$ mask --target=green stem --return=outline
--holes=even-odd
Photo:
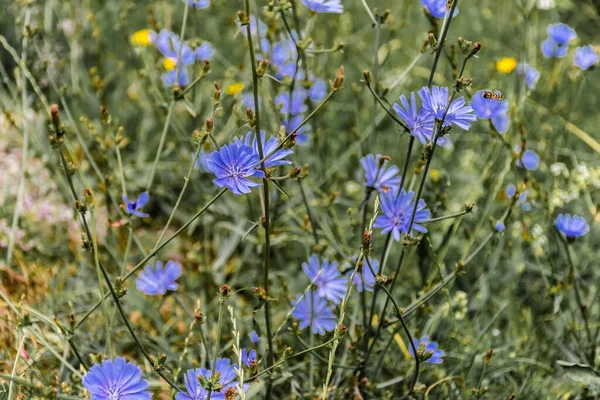
[[[255,135],[261,167],[265,174],[263,181],[264,220],[265,240],[263,278],[263,287],[267,295],[269,294],[269,286],[270,240],[269,191],[268,180],[266,177],[266,169],[262,144],[262,139],[260,129],[260,116],[257,67],[250,24],[249,22],[246,27],[252,74],[254,105],[254,127]],[[268,299],[265,303],[265,320],[268,348],[268,353],[267,366],[274,364],[274,355],[269,305]],[[249,0],[245,0],[245,10],[247,18],[251,17]],[[270,378],[267,385],[267,390],[266,399],[270,398],[272,383]]]
[[[222,188],[210,201],[193,216],[180,228],[154,250],[151,252],[121,279],[124,282],[147,263],[149,260],[174,239],[199,217],[219,198],[227,191],[227,188]],[[98,302],[79,320],[75,327],[78,328],[102,303]],[[106,294],[105,298],[110,295]]]
[[[211,377],[213,377],[215,373],[218,355],[219,350],[221,333],[222,329],[222,317],[224,305],[226,300],[225,296],[221,294],[219,298],[219,308],[217,326],[217,336],[216,338],[212,364],[211,369]],[[209,388],[207,400],[210,400],[213,389],[212,386]]]

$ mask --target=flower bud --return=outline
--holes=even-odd
[[[211,67],[210,61],[207,59],[203,59],[204,66],[203,67],[202,73],[205,74],[207,74],[209,71]]]
[[[486,365],[489,365],[491,361],[493,354],[493,349],[489,348],[485,356],[484,357],[484,361]]]
[[[371,234],[366,228],[363,234],[362,252],[366,255],[369,255],[371,248]]]
[[[241,26],[245,26],[249,24],[249,19],[247,15],[242,11],[238,11],[237,14],[238,18],[240,22]]]
[[[259,62],[259,63],[257,71],[257,75],[259,78],[263,76],[266,72],[270,64],[270,61],[268,60],[263,60]]]
[[[370,85],[371,83],[371,75],[370,73],[366,68],[363,72],[363,77],[365,84]]]
[[[336,92],[342,89],[345,77],[344,74],[344,68],[345,67],[341,66],[337,73],[334,81],[332,85],[332,89],[335,93]]]
[[[251,108],[248,107],[246,110],[246,116],[250,125],[253,126],[254,126],[254,122],[255,122],[254,118],[254,114]]]
[[[231,288],[228,285],[224,284],[219,287],[219,290],[221,298],[225,298],[229,296],[231,292]]]

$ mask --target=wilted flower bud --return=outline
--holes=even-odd
[[[231,292],[231,288],[228,285],[224,284],[222,285],[221,285],[219,289],[220,291],[220,296],[223,298],[225,298],[229,296]]]
[[[298,177],[300,174],[302,169],[299,167],[294,167],[288,174],[288,176],[293,179]]]
[[[366,255],[369,255],[371,247],[371,234],[366,228],[363,234],[362,252]]]
[[[214,128],[214,122],[212,118],[206,118],[205,123],[205,128],[207,132],[212,132]]]
[[[489,348],[484,358],[484,362],[487,364],[490,364],[493,354],[493,349]]]
[[[469,53],[468,52],[467,58],[471,58],[472,57],[480,51],[482,47],[480,42],[475,42],[477,43],[474,43]]]
[[[248,107],[246,110],[246,116],[251,126],[254,126],[254,121],[255,123],[254,117],[254,113],[251,108]]]
[[[210,61],[207,59],[203,59],[204,66],[203,67],[202,73],[205,74],[207,74],[209,71],[211,67]]]
[[[337,326],[335,332],[335,337],[338,339],[340,339],[344,337],[347,332],[348,328],[343,324],[341,324]]]
[[[335,93],[343,88],[343,83],[345,78],[344,73],[344,68],[345,67],[341,66],[337,73],[334,81],[332,85],[332,89]]]

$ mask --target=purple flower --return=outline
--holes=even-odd
[[[412,192],[407,193],[403,188],[398,195],[391,192],[385,193],[380,195],[381,205],[381,209],[384,215],[377,217],[373,226],[376,228],[382,228],[382,234],[392,232],[392,236],[396,241],[400,241],[400,233],[408,233],[410,221],[413,214],[414,205],[413,200],[416,193]],[[430,220],[430,210],[425,208],[426,204],[424,200],[420,198],[412,229],[426,234],[427,229],[418,223]]]
[[[304,112],[308,110],[308,106],[305,104],[308,94],[305,90],[299,89],[295,89],[290,100],[290,93],[285,91],[281,92],[275,97],[274,102],[276,106],[280,106],[280,112],[286,115],[289,114],[296,115]]]
[[[316,293],[319,297],[327,299],[338,305],[344,297],[346,293],[348,281],[347,277],[342,277],[341,273],[337,270],[338,263],[334,261],[330,264],[328,259],[324,259],[321,265],[316,255],[312,255],[310,258],[308,263],[303,263],[302,268],[310,280],[317,288]]]
[[[175,82],[178,73],[178,85],[185,86],[189,81],[185,66],[194,64],[196,60],[195,52],[189,47],[185,41],[182,45],[178,35],[164,29],[159,32],[156,42],[156,48],[162,53],[165,58],[163,65],[168,72],[162,75],[163,83],[167,86],[173,86]],[[178,56],[181,47],[181,57]]]
[[[328,13],[343,13],[343,6],[341,0],[300,0],[304,5],[310,9],[315,12]]]
[[[360,161],[362,166],[365,171],[365,185],[368,187],[374,188],[383,193],[390,191],[394,193],[398,192],[401,177],[398,176],[399,170],[395,165],[387,166],[387,161],[380,165],[382,156],[379,154],[374,157],[372,153],[360,159]]]
[[[589,46],[585,46],[576,48],[574,60],[574,65],[578,67],[583,70],[587,70],[599,61],[599,57],[592,46],[588,45]]]
[[[358,292],[367,291],[372,292],[376,282],[374,273],[377,274],[379,271],[379,265],[377,259],[369,259],[369,262],[373,270],[373,273],[371,270],[365,259],[363,259],[359,268],[353,279],[353,284],[355,284]],[[354,264],[348,267],[354,269]],[[354,262],[356,262],[356,256],[353,257]]]
[[[246,349],[242,349],[242,362],[248,367],[249,367],[254,363],[256,363],[257,359],[257,353],[254,349],[248,352]]]
[[[444,356],[444,352],[438,349],[438,343],[429,340],[427,336],[423,336],[420,341],[413,337],[413,342],[419,353],[419,350],[423,351],[423,355],[424,357],[423,361],[436,364],[440,364],[443,362],[442,357]],[[415,356],[412,346],[410,346],[411,353]]]
[[[325,98],[327,94],[327,84],[324,79],[316,78],[313,83],[309,90],[309,96],[312,101],[319,102]]]
[[[184,379],[186,388],[186,392],[180,392],[176,394],[176,400],[208,400],[208,390],[201,386],[197,377],[200,376],[200,369],[191,369],[186,372]],[[224,398],[221,393],[221,399],[225,399]],[[211,393],[211,399],[213,396]]]
[[[500,221],[496,223],[495,226],[496,231],[501,232],[503,232],[505,228],[505,226],[503,222]]]
[[[197,9],[204,9],[210,7],[211,3],[210,0],[181,0],[185,3],[188,3],[190,7],[194,7]]]
[[[443,87],[433,86],[431,90],[427,87],[423,87],[418,93],[422,101],[422,107],[434,118],[438,120],[442,120],[449,100],[447,87]],[[471,107],[465,105],[464,97],[460,97],[451,103],[446,114],[444,122],[444,126],[449,126],[453,124],[465,130],[470,128],[470,122],[475,121],[477,118]]]
[[[483,92],[489,92],[488,88],[486,90],[481,90],[477,92],[473,95],[473,99],[471,105],[477,117],[484,119],[489,119],[503,115],[507,113],[509,108],[509,101],[500,101],[492,99],[487,99],[483,97]],[[501,95],[499,91],[494,92]]]
[[[521,158],[522,165],[528,170],[537,170],[539,166],[540,157],[539,156],[535,151],[531,150],[526,150],[523,154]]]
[[[589,226],[583,217],[575,215],[571,216],[570,214],[560,214],[555,221],[555,225],[558,230],[564,234],[569,239],[574,239],[582,236],[589,232]]]
[[[421,3],[433,17],[438,18],[444,18],[447,11],[447,0],[421,0]],[[456,8],[453,17],[455,17],[458,13],[458,8]]]
[[[213,181],[218,187],[227,187],[235,194],[239,195],[251,192],[251,188],[260,186],[260,184],[249,179],[250,177],[259,178],[265,178],[264,172],[255,167],[260,160],[258,156],[250,146],[245,145],[234,142],[229,145],[223,146],[219,150],[215,150],[211,155],[207,162],[207,168],[217,176]]]
[[[288,37],[275,43],[272,50],[270,59],[271,63],[277,67],[277,68],[281,68],[285,65],[290,61],[295,61],[298,55],[296,47],[293,41]]]
[[[504,114],[499,116],[492,118],[492,123],[497,132],[501,133],[502,134],[507,132],[509,128],[510,124],[510,117],[508,114]]]
[[[401,106],[395,103],[393,107],[396,112],[406,123],[410,130],[412,136],[416,137],[423,145],[432,140],[434,124],[434,119],[422,108],[417,108],[415,92],[412,92],[410,106],[405,95],[400,96]],[[439,139],[437,144],[440,144]]]
[[[513,197],[516,193],[516,188],[514,184],[509,184],[505,192],[506,194],[509,198]]]
[[[525,80],[527,85],[530,90],[534,89],[535,85],[538,80],[540,76],[540,72],[526,63],[519,63],[517,67],[517,73]]]
[[[299,328],[303,329],[310,325],[311,325],[311,331],[316,334],[325,335],[325,333],[333,331],[337,326],[335,315],[332,310],[328,305],[326,300],[320,297],[315,293],[311,291],[301,299],[300,293],[297,297],[296,300],[292,301],[292,306],[295,307],[292,313],[293,316],[300,321]]]
[[[562,46],[558,44],[555,40],[549,37],[542,44],[542,51],[543,55],[547,58],[561,58],[566,56],[568,49],[568,45]]]
[[[225,400],[225,391],[230,388],[235,388],[238,383],[236,380],[237,376],[235,370],[239,366],[236,364],[231,364],[230,360],[225,358],[216,358],[215,376],[218,376],[218,381],[221,386],[218,390],[213,390],[211,394],[211,400]],[[198,368],[194,370],[192,369],[187,371],[185,378],[187,393],[180,392],[176,396],[176,400],[206,400],[208,397],[208,391],[201,386],[197,377],[202,377],[207,380],[210,380],[213,374],[211,369],[202,368]],[[249,385],[244,384],[243,390],[246,391]],[[210,363],[212,368],[213,362]]]
[[[563,23],[553,24],[548,26],[547,31],[550,38],[559,45],[562,46],[568,45],[570,41],[576,38],[576,32],[571,28],[567,25]]]
[[[117,357],[114,361],[106,360],[99,364],[94,365],[88,372],[83,379],[83,386],[90,392],[92,400],[109,400],[113,399],[134,400],[151,400],[152,396],[151,392],[147,391],[149,385],[147,381],[142,378],[142,371],[140,367],[130,362],[121,357]]]
[[[280,149],[276,151],[275,150],[279,144],[278,139],[274,137],[270,137],[265,143],[265,131],[261,129],[260,133],[263,152],[263,156],[271,155],[265,161],[265,167],[270,168],[281,165],[287,165],[293,162],[283,159],[289,155],[294,153],[292,150]],[[236,142],[241,146],[245,145],[247,146],[251,146],[256,156],[259,156],[257,140],[253,132],[248,132],[243,141],[236,137]]]
[[[205,59],[210,60],[214,53],[214,49],[210,42],[205,42],[199,47],[195,49],[194,54],[195,52],[195,57],[197,61],[202,61]]]
[[[132,202],[128,201],[127,195],[124,193],[122,197],[125,203],[126,207],[126,213],[138,216],[139,217],[147,217],[150,215],[139,210],[149,201],[149,196],[147,192],[143,192],[136,200]]]
[[[164,295],[167,290],[175,291],[178,287],[178,283],[174,282],[182,275],[182,266],[174,261],[168,261],[164,269],[161,262],[157,261],[155,270],[149,265],[144,268],[136,281],[136,286],[138,290],[148,295],[155,295],[159,294]]]
[[[257,345],[259,343],[260,339],[256,332],[254,330],[249,333],[249,337],[251,341],[254,345]]]

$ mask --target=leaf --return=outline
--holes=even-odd
[[[566,372],[566,376],[572,380],[584,386],[591,391],[597,394],[600,393],[600,372],[596,371],[589,365],[558,360],[556,363],[564,368]]]

